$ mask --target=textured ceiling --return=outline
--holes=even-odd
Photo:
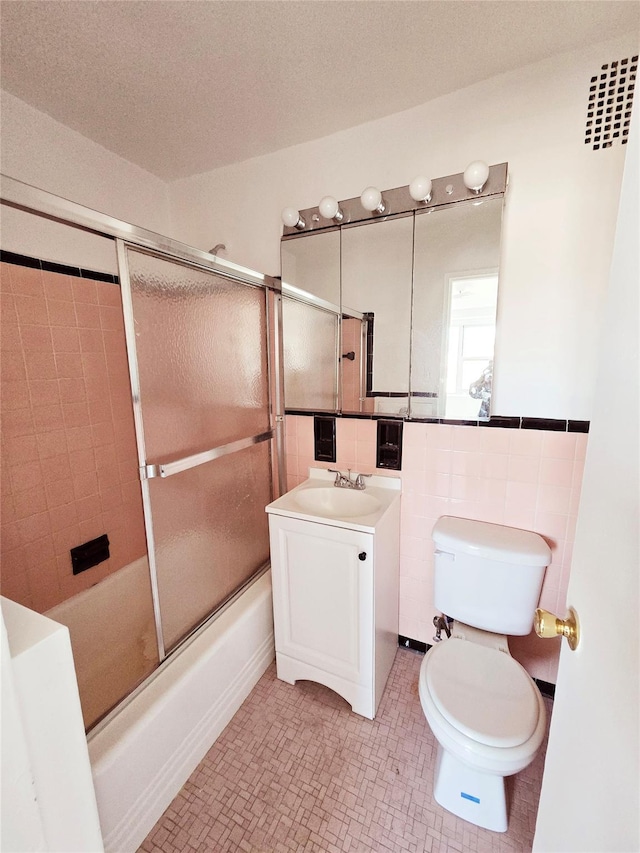
[[[415,106],[478,81],[555,54],[619,36],[640,28],[640,4],[632,0],[522,0],[191,0],[3,0],[2,5],[2,88],[117,154],[169,181],[303,142]]]

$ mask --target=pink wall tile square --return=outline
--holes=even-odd
[[[51,511],[67,504],[75,499],[75,495],[73,487],[73,481],[71,477],[65,477],[45,485],[45,491],[48,511]]]
[[[0,320],[2,320],[0,336],[0,348],[3,353],[12,351],[16,352],[21,350],[21,341],[20,332],[18,326],[12,323],[7,322],[8,318],[4,315],[0,315]]]
[[[75,450],[86,449],[92,446],[92,437],[91,428],[88,424],[87,426],[75,427],[68,427],[66,431],[67,444],[69,451]]]
[[[39,269],[19,266],[17,265],[8,265],[8,270],[12,285],[12,291],[17,294],[40,297],[44,296],[42,273]]]
[[[79,378],[83,376],[81,356],[76,353],[56,353],[55,358],[56,372],[59,379],[72,378]]]
[[[40,380],[53,379],[57,378],[56,364],[53,352],[33,351],[25,351],[24,356],[27,372],[28,380]]]
[[[453,426],[441,424],[426,424],[426,440],[428,445],[432,447],[444,450],[451,450],[453,446]]]
[[[15,464],[19,464],[32,461],[36,461],[39,457],[38,452],[38,442],[35,435],[23,435],[9,438],[5,441],[5,445],[4,449],[9,460]]]
[[[104,355],[104,342],[101,331],[91,329],[79,328],[78,334],[80,345],[80,351],[83,353],[99,353]],[[105,365],[106,367],[106,358]]]
[[[479,501],[481,497],[481,493],[482,483],[480,478],[452,475],[451,479],[450,494],[452,498],[465,501]]]
[[[559,486],[541,483],[539,487],[537,506],[537,511],[542,512],[568,514],[570,506],[571,494],[571,490],[569,487]]]
[[[55,570],[55,553],[53,537],[50,533],[25,545],[23,545],[23,552],[28,566],[38,567],[48,561],[52,561]],[[32,593],[35,585],[31,583]]]
[[[119,330],[124,328],[123,317],[122,311],[119,307],[107,306],[100,306],[100,321],[102,329],[115,330]]]
[[[96,288],[98,292],[98,305],[111,305],[121,309],[122,303],[122,298],[120,292],[120,285],[104,281],[98,281],[96,284]]]
[[[86,449],[69,452],[70,469],[75,473],[85,473],[96,470],[96,459],[93,449]]]
[[[3,352],[0,364],[0,377],[3,383],[23,381],[27,378],[25,362],[22,353],[18,352]]]
[[[83,521],[92,518],[101,513],[102,507],[100,496],[97,494],[76,500],[77,517],[78,521]]]
[[[50,380],[30,380],[29,385],[32,406],[45,406],[60,403],[60,391],[58,381],[52,379]]]
[[[53,343],[54,352],[61,353],[80,352],[80,348],[79,335],[77,329],[66,327],[52,327],[51,332]]]
[[[535,531],[539,533],[555,545],[559,542],[564,543],[567,533],[568,516],[549,512],[536,511],[536,514],[534,527]]]
[[[14,298],[17,315],[20,324],[31,324],[47,326],[49,322],[46,300],[42,297],[16,294]]]
[[[457,451],[453,451],[451,455],[452,464],[451,469],[452,474],[471,477],[479,477],[482,472],[482,456],[479,452]]]
[[[51,330],[48,325],[39,326],[22,324],[20,328],[22,343],[24,350],[29,353],[34,352],[40,352],[53,353],[53,342]]]
[[[59,390],[60,400],[65,403],[74,402],[79,402],[85,400],[86,396],[86,387],[84,379],[79,377],[75,378],[64,378],[59,380]]]
[[[43,476],[43,471],[39,460],[33,460],[13,465],[11,465],[11,457],[9,460],[10,468],[11,488],[14,495],[20,492],[42,486],[44,481]]]
[[[538,489],[537,484],[521,482],[507,481],[506,500],[506,509],[535,510],[536,508],[538,496]]]
[[[426,460],[425,462],[427,470],[431,470],[440,473],[446,473],[448,474],[452,472],[452,460],[453,452],[448,450],[443,450],[436,447],[434,449],[427,445]]]
[[[68,302],[73,302],[73,295],[72,282],[74,278],[64,274],[49,272],[43,273],[44,292],[47,299],[64,300]]]
[[[49,508],[49,513],[50,525],[52,533],[56,533],[63,529],[72,525],[78,521],[76,503],[70,502],[58,506]]]
[[[12,410],[6,410],[2,412],[2,429],[3,433],[6,437],[10,437],[24,435],[32,435],[35,431],[31,409],[27,408]]]
[[[77,325],[80,329],[84,329],[97,330],[101,328],[99,307],[97,305],[83,302],[76,302],[75,306]]]
[[[506,480],[508,476],[509,456],[505,454],[489,453],[484,453],[482,457],[481,476],[490,479]]]
[[[48,512],[44,511],[29,515],[16,521],[16,522],[23,544],[29,543],[50,533],[50,521],[48,516]]]
[[[544,431],[542,437],[542,456],[549,458],[569,459],[573,460],[575,455],[577,433],[573,433],[548,431]]]
[[[548,458],[543,457],[540,461],[539,479],[540,483],[568,487],[572,486],[574,467],[574,459]]]
[[[26,381],[18,381],[14,382],[3,382],[2,393],[0,400],[3,411],[22,409],[30,405],[29,387]]]
[[[452,426],[452,449],[459,451],[466,451],[476,453],[480,452],[482,440],[480,428],[475,429],[462,426]]]
[[[47,306],[50,325],[56,327],[70,327],[75,328],[77,324],[75,308],[73,302],[54,299],[47,297]]]
[[[33,406],[33,417],[35,429],[38,433],[58,430],[62,430],[64,426],[63,412],[61,402],[53,405],[37,406]]]
[[[26,489],[13,494],[13,499],[15,510],[15,518],[18,523],[22,519],[46,512],[47,507],[45,495],[41,486],[37,487]]]
[[[82,302],[98,305],[98,299],[96,282],[88,279],[82,279],[72,278],[71,283],[73,298],[76,303]]]
[[[22,539],[20,535],[19,529],[15,521],[10,521],[12,522],[2,524],[0,530],[0,541],[3,552],[11,551],[22,546]]]
[[[345,418],[336,418],[336,440],[338,447],[338,452],[340,452],[340,445],[344,442],[355,443],[357,430],[356,429],[356,420]]]
[[[70,402],[62,404],[63,413],[65,425],[67,429],[75,427],[89,426],[90,422],[88,406],[84,400],[79,402]]]
[[[507,477],[511,482],[534,483],[538,482],[540,464],[540,460],[538,456],[517,455],[511,455],[508,459]]]
[[[366,419],[356,419],[356,440],[359,442],[364,442],[375,443],[377,432],[377,426],[375,421]]]
[[[73,485],[75,497],[77,499],[83,498],[98,494],[98,481],[96,472],[87,472],[80,474],[73,475]]]
[[[516,429],[508,431],[511,433],[509,441],[509,453],[517,455],[538,456],[541,454],[542,442],[542,432],[537,430]]]
[[[575,459],[584,461],[588,444],[588,434],[577,433],[576,436]]]
[[[376,467],[376,446],[375,442],[369,442],[358,440],[356,444],[356,466],[364,473],[372,473]]]
[[[480,428],[480,448],[483,453],[508,454],[509,452],[511,430],[502,428]]]

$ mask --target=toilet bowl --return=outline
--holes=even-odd
[[[505,778],[521,771],[533,761],[546,732],[546,709],[539,690],[527,672],[510,654],[506,634],[526,634],[530,631],[546,565],[551,557],[548,546],[537,534],[485,523],[443,516],[434,527],[435,557],[435,603],[441,610],[456,619],[452,636],[428,650],[420,669],[419,694],[424,714],[438,744],[433,797],[441,806],[469,822],[500,833],[507,830],[508,816]]]
[[[546,709],[538,689],[521,665],[503,651],[485,646],[455,636],[432,648],[426,655],[420,669],[419,694],[423,711],[439,747],[433,794],[437,802],[451,812],[477,825],[496,831],[506,831],[508,821],[504,778],[519,772],[530,764],[543,741],[546,729]]]

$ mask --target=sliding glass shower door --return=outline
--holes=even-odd
[[[268,523],[264,508],[272,498],[272,434],[270,422],[266,291],[176,259],[119,243],[123,291],[148,544],[161,659],[263,566],[269,559]]]

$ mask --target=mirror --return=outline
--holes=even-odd
[[[475,420],[489,418],[490,408],[497,302],[503,199],[498,197],[479,201],[457,204],[416,215],[415,224],[411,365],[411,417]]]
[[[490,417],[502,218],[507,172],[507,163],[491,167],[488,182],[479,195],[465,188],[461,174],[433,180],[433,198],[427,203],[411,201],[407,187],[384,192],[388,214],[365,213],[358,198],[339,203],[345,215],[341,225],[324,228],[316,208],[303,211],[306,233],[296,233],[292,227],[286,228],[281,244],[282,269],[285,409],[404,416],[417,419],[480,420]]]
[[[413,216],[408,215],[342,229],[342,410],[347,413],[369,412],[408,415],[411,310]],[[363,347],[354,347],[354,338],[360,331],[355,320],[344,317],[363,316]],[[355,394],[352,373],[359,368],[361,372],[359,394]],[[362,356],[346,363],[350,353]]]

